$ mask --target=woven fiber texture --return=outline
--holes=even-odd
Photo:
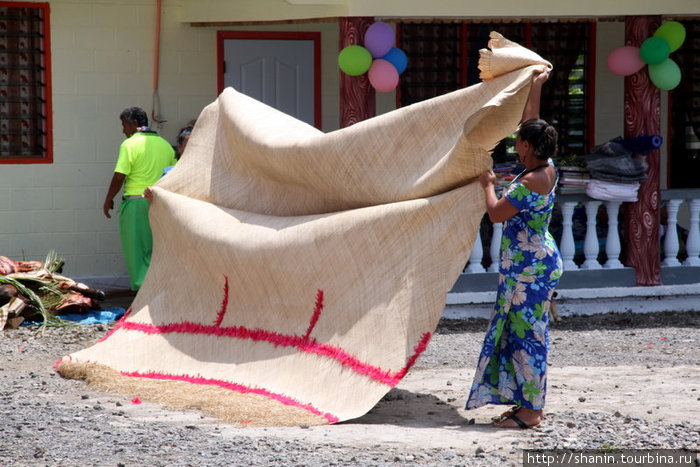
[[[150,214],[154,238],[153,257],[148,274],[128,313],[111,334],[96,345],[64,357],[57,367],[63,375],[90,380],[90,371],[99,372],[100,387],[126,392],[180,407],[198,407],[232,422],[280,425],[332,423],[362,416],[402,379],[429,342],[445,306],[445,298],[468,260],[485,208],[478,176],[491,167],[490,149],[517,128],[529,90],[533,67],[548,63],[531,52],[494,34],[487,66],[499,71],[489,81],[397,110],[327,134],[229,88],[202,112],[183,156],[173,170],[156,184]],[[499,46],[508,43],[507,54],[499,61]],[[164,390],[152,390],[153,383],[163,383]]]

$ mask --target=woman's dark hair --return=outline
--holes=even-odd
[[[192,126],[187,126],[183,128],[182,128],[179,133],[177,138],[177,142],[178,144],[182,144],[187,136],[190,136],[192,132],[193,128]]]
[[[138,107],[129,107],[122,111],[120,115],[120,119],[129,122],[136,122],[138,127],[148,127],[148,118],[146,112],[142,108]]]
[[[539,159],[545,160],[556,155],[558,148],[558,133],[554,127],[542,119],[531,119],[522,123],[518,135],[522,140],[528,142],[533,146],[535,156]]]

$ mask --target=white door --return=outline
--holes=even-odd
[[[316,70],[315,70],[317,47],[314,40],[292,39],[225,38],[223,42],[223,54],[224,66],[223,81],[224,87],[230,86],[243,93],[311,125],[317,125],[316,106],[321,104],[315,102]]]

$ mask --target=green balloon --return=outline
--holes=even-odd
[[[364,47],[356,45],[351,45],[342,49],[338,57],[338,64],[342,71],[351,76],[358,76],[368,71],[372,62],[372,57],[370,52]]]
[[[685,39],[686,35],[686,31],[683,25],[676,21],[670,21],[661,25],[654,34],[654,37],[659,37],[664,39],[669,43],[670,52],[673,52],[681,46]]]
[[[660,64],[656,65],[649,65],[648,70],[650,78],[654,85],[660,89],[668,91],[677,87],[681,80],[681,71],[679,67],[672,59],[668,58]]]
[[[640,58],[649,65],[658,65],[668,58],[670,51],[669,43],[664,38],[652,36],[643,42],[640,48]]]

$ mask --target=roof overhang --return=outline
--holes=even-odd
[[[545,0],[430,0],[211,0],[183,1],[182,21],[191,24],[211,23],[244,24],[334,20],[340,17],[372,17],[385,20],[446,19],[471,19],[570,18],[598,18],[643,15],[660,15],[672,17],[700,15],[700,1],[696,0],[586,0],[561,0],[557,1]]]

